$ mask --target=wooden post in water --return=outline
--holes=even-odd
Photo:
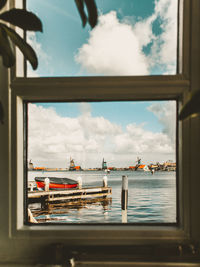
[[[122,217],[122,223],[127,223],[127,215],[128,199],[128,177],[126,176],[122,176],[122,184],[121,201]]]
[[[103,178],[103,187],[107,187],[108,186],[107,181],[107,177],[106,174]]]
[[[28,207],[28,221],[32,223],[38,223],[36,219],[34,217],[30,209]]]
[[[33,188],[34,186],[32,182],[30,185],[30,191],[33,192]]]
[[[78,188],[81,189],[82,189],[82,178],[80,176],[77,178],[78,184]]]
[[[48,192],[49,190],[49,185],[50,181],[48,177],[47,178],[46,177],[44,181],[45,183],[45,191]]]

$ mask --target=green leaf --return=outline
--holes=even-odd
[[[97,6],[96,5],[95,0],[84,0],[87,7],[88,13],[88,20],[91,27],[94,28],[96,26],[98,18]]]
[[[86,25],[87,20],[88,20],[91,27],[94,28],[96,26],[98,17],[98,14],[96,5],[95,0],[75,0],[76,5],[78,9],[81,19],[82,19],[83,27]],[[84,10],[84,4],[85,4],[87,8],[88,18]]]
[[[85,26],[87,21],[87,17],[84,10],[84,4],[83,0],[75,0],[76,5],[80,15],[82,22],[84,28]]]
[[[2,28],[0,24],[0,55],[1,55],[3,59],[3,63],[5,67],[12,67],[15,63],[15,57],[11,42],[10,41],[3,27]]]
[[[30,63],[31,64],[33,69],[35,70],[37,68],[38,64],[38,62],[36,54],[31,46],[24,41],[15,31],[3,24],[0,24],[5,30],[7,34],[15,45],[20,49],[24,56]]]
[[[3,106],[0,100],[0,123],[4,124],[4,111]]]
[[[7,1],[8,0],[0,0],[0,9],[2,9],[5,5]]]
[[[190,100],[186,102],[186,103],[183,107],[179,115],[179,119],[182,120],[190,116],[191,115],[193,115],[197,113],[200,113],[200,90],[197,91],[193,94],[190,95]]]
[[[15,25],[23,29],[24,30],[37,31],[41,31],[42,33],[42,24],[39,18],[34,14],[23,9],[18,9],[14,8],[1,14],[0,15],[0,19]]]

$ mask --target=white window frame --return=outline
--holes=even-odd
[[[161,226],[105,225],[47,225],[49,226],[36,225],[32,226],[24,225],[24,194],[24,161],[23,148],[24,138],[23,101],[86,101],[117,100],[177,100],[179,109],[186,100],[188,92],[196,90],[200,85],[198,74],[200,62],[195,56],[194,50],[199,53],[200,40],[198,34],[199,27],[193,25],[199,22],[199,0],[180,0],[179,23],[180,27],[179,38],[179,63],[178,68],[179,74],[175,75],[161,76],[119,77],[96,77],[42,78],[12,78],[11,83],[11,95],[9,106],[11,110],[10,114],[9,143],[9,155],[10,169],[9,182],[10,209],[9,232],[11,238],[28,239],[40,239],[48,241],[62,240],[71,245],[92,244],[106,245],[113,244],[119,245],[142,244],[147,243],[151,244],[158,243],[191,241],[197,233],[200,237],[200,231],[195,223],[200,221],[195,214],[198,209],[193,201],[198,200],[197,194],[192,195],[192,190],[195,190],[195,185],[197,181],[193,160],[200,155],[195,147],[195,143],[198,139],[198,133],[197,128],[199,124],[199,118],[186,120],[178,124],[179,133],[178,140],[179,144],[178,149],[178,170],[179,176],[178,181],[179,225],[175,226]]]

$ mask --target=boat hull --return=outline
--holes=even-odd
[[[68,178],[50,177],[35,177],[36,185],[37,183],[37,188],[44,189],[45,185],[45,179],[48,178],[49,180],[49,189],[61,190],[65,189],[76,188],[78,185],[77,181]]]

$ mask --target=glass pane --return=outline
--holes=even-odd
[[[149,223],[176,223],[176,135],[176,101],[153,101],[137,102],[132,101],[128,102],[95,102],[71,103],[67,102],[55,103],[50,102],[36,103],[29,102],[27,106],[28,124],[27,192],[29,212],[38,223]],[[126,196],[129,201],[126,205]]]
[[[95,0],[98,8],[99,18],[97,26],[92,31],[88,23],[84,29],[74,1],[58,0],[27,0],[27,9],[37,14],[42,21],[44,30],[43,33],[28,32],[28,42],[33,46],[37,53],[39,60],[39,67],[35,72],[28,64],[28,76],[92,76],[92,75],[99,76],[103,75],[110,76],[139,75],[157,75],[176,74],[177,58],[177,0],[128,0],[124,1],[120,0]]]

